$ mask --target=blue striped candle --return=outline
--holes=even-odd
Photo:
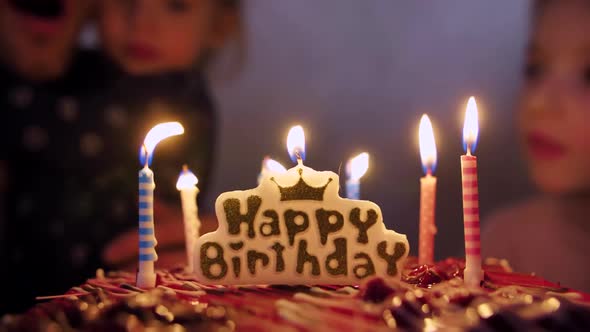
[[[143,169],[139,171],[139,260],[139,267],[137,275],[137,286],[144,288],[151,288],[155,287],[156,279],[156,275],[154,269],[154,262],[158,259],[155,248],[157,243],[154,230],[154,218],[153,209],[155,182],[154,181],[154,174],[146,165]]]
[[[153,152],[157,144],[164,139],[184,133],[184,129],[180,123],[176,122],[159,123],[148,132],[140,149],[139,155],[140,163],[145,166],[139,173],[139,264],[136,283],[138,287],[147,288],[153,288],[156,284],[156,275],[154,269],[154,263],[158,258],[155,249],[157,243],[154,232],[154,215],[153,211],[155,182],[154,181],[154,173],[148,168],[153,158]]]

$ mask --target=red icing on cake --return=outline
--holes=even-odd
[[[408,330],[446,330],[450,328],[461,330],[519,330],[542,329],[547,330],[590,329],[590,295],[564,288],[534,276],[513,273],[505,266],[498,264],[484,266],[485,278],[480,289],[467,289],[462,282],[463,261],[448,259],[429,266],[416,264],[415,260],[409,258],[402,282],[389,284],[378,278],[370,280],[360,287],[344,286],[290,286],[272,285],[241,287],[225,287],[200,283],[181,269],[158,272],[157,287],[151,290],[143,290],[134,286],[135,274],[116,271],[105,277],[100,273],[82,286],[73,288],[65,295],[37,305],[24,315],[4,317],[1,327],[9,329],[44,330],[54,328],[82,330],[101,330],[112,329],[135,330],[146,327],[214,331],[340,331],[344,330],[367,331],[389,330],[396,327]]]

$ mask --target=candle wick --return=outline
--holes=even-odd
[[[467,156],[471,156],[471,146],[469,143],[467,146]]]
[[[426,175],[428,176],[432,176],[432,169],[433,168],[429,167],[427,169]]]
[[[144,143],[142,146],[142,151],[145,155],[144,167],[147,168],[149,167],[149,154],[147,150],[147,148]]]
[[[301,154],[299,150],[297,150],[296,149],[295,154],[297,161],[298,165],[302,165],[303,161],[302,160]]]

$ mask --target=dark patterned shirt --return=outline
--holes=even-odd
[[[181,206],[175,184],[182,165],[186,163],[199,178],[199,188],[205,191],[211,167],[215,129],[213,106],[203,77],[197,73],[171,73],[147,77],[127,77],[96,57],[82,55],[75,62],[70,73],[58,81],[42,84],[30,84],[5,71],[0,71],[1,142],[0,147],[0,243],[1,285],[7,289],[9,301],[0,301],[0,312],[21,310],[30,305],[34,296],[61,294],[69,287],[83,281],[104,265],[100,258],[105,245],[121,232],[137,227],[137,174],[141,167],[138,157],[139,148],[148,130],[159,122],[180,121],[185,128],[185,134],[162,142],[155,150],[152,168],[155,174],[157,199]]]

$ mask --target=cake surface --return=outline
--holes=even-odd
[[[158,272],[156,289],[146,290],[135,287],[135,274],[123,272],[112,272],[106,275],[99,270],[96,277],[60,296],[35,306],[24,315],[3,317],[0,330],[92,330],[139,330],[154,328],[159,330],[240,331],[388,331],[397,329],[434,331],[440,330],[495,331],[525,330],[534,331],[590,330],[590,296],[548,282],[534,276],[512,273],[507,265],[497,262],[485,266],[485,278],[480,289],[466,289],[462,281],[463,261],[448,259],[431,266],[417,264],[409,258],[401,282],[387,283],[379,278],[372,279],[360,286],[294,286],[266,285],[245,287],[204,285],[181,269]]]

